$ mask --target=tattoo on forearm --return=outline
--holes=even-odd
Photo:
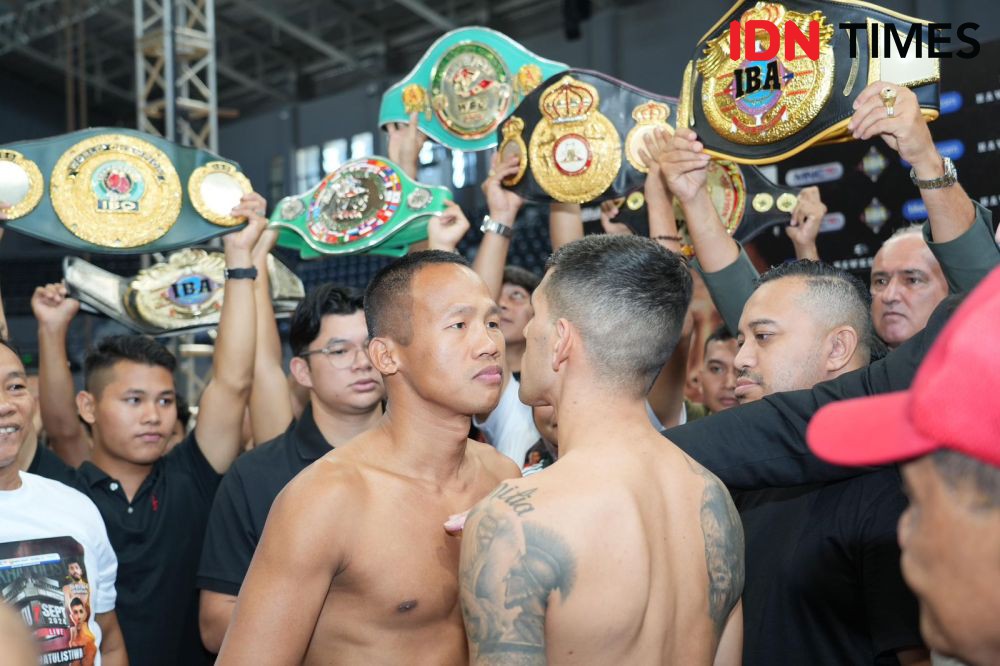
[[[545,614],[552,594],[558,590],[562,601],[570,594],[575,578],[575,558],[566,542],[555,532],[537,524],[524,522],[503,507],[489,503],[470,514],[471,533],[466,531],[461,563],[460,579],[463,614],[469,639],[477,659],[475,663],[508,666],[532,666],[545,664]],[[516,515],[518,508],[496,493],[495,498],[507,503]]]
[[[487,499],[499,499],[508,505],[519,517],[534,510],[534,508],[530,501],[536,490],[535,488],[530,488],[515,492],[513,487],[505,482],[500,484],[490,495]]]
[[[709,612],[720,637],[731,611],[741,596],[744,584],[744,537],[740,517],[725,486],[710,472],[696,463],[691,462],[692,469],[702,476],[705,482],[700,517],[705,545],[705,552],[709,583]]]

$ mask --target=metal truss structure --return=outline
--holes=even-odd
[[[137,97],[136,102],[137,128],[189,146],[218,151],[218,110],[215,41],[214,0],[133,0],[134,46]]]
[[[165,60],[157,70],[158,59],[171,46],[158,39],[164,18],[159,6],[173,6],[176,95],[176,138],[199,137],[194,145],[209,144],[214,129],[206,129],[208,100],[198,81],[211,91],[210,72],[218,76],[216,101],[222,117],[265,105],[282,104],[336,91],[375,78],[405,73],[432,41],[446,31],[462,25],[489,25],[519,39],[562,25],[561,0],[154,0],[0,0],[0,68],[25,73],[59,91],[67,59],[61,33],[69,27],[84,24],[87,50],[78,75],[89,87],[91,104],[121,109],[122,104],[137,104],[159,90],[167,76]],[[149,104],[139,126],[163,134],[168,109]],[[144,41],[142,61],[132,52],[136,40]],[[612,5],[611,0],[598,0],[595,5]],[[141,79],[144,85],[136,90],[133,84]]]

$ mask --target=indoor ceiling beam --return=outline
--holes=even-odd
[[[426,4],[421,0],[394,0],[400,5],[408,9],[425,20],[429,23],[442,30],[449,31],[454,29],[458,26],[454,22],[438,12]]]
[[[251,0],[243,0],[238,5],[243,9],[268,22],[274,27],[325,55],[330,59],[346,65],[357,65],[356,59],[346,52],[330,44],[316,35],[301,28],[275,12],[269,9],[260,6]]]

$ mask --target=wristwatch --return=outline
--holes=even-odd
[[[939,189],[951,186],[957,183],[957,170],[950,158],[944,157],[942,161],[945,173],[942,177],[926,180],[920,180],[916,177],[915,170],[911,167],[910,174],[911,180],[920,189]]]
[[[249,268],[226,268],[224,271],[224,277],[226,280],[235,279],[244,279],[255,280],[258,274],[258,271],[256,267],[251,267]]]
[[[506,238],[511,238],[513,235],[513,228],[509,226],[493,220],[487,215],[486,215],[480,228],[480,231],[484,233],[491,232],[498,234]]]

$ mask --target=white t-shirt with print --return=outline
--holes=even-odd
[[[66,664],[78,661],[100,665],[101,631],[95,615],[115,610],[117,560],[109,541],[103,520],[93,502],[83,494],[59,482],[20,471],[21,487],[10,491],[0,491],[0,593],[4,602],[19,613],[39,642],[44,664]]]

